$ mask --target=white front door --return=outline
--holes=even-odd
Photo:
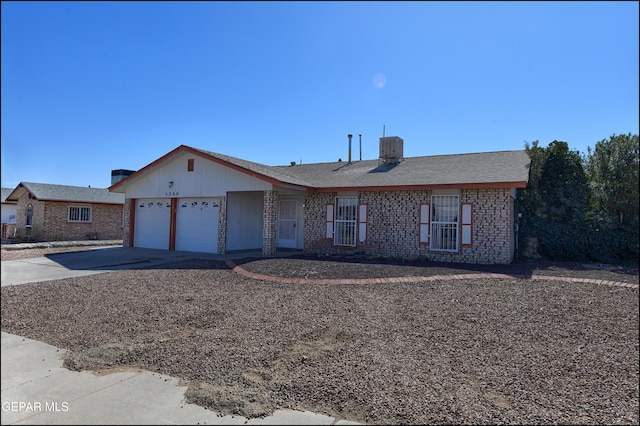
[[[279,203],[278,230],[278,236],[277,247],[288,248],[296,248],[297,236],[297,200],[280,200]]]

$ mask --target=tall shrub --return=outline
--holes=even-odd
[[[523,216],[521,234],[522,238],[533,237],[538,238],[538,253],[550,259],[569,260],[581,260],[587,258],[587,226],[586,217],[589,204],[589,188],[581,157],[579,152],[570,150],[566,142],[554,141],[545,148],[540,148],[536,142],[530,147],[527,143],[525,147],[531,159],[530,177],[527,186],[518,196],[518,208]]]
[[[639,251],[639,157],[639,136],[630,134],[613,135],[609,138],[598,142],[593,150],[589,147],[585,163],[591,193],[589,217],[590,230],[589,237],[589,254],[595,260],[608,262],[620,260],[638,259]]]

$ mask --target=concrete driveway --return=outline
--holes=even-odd
[[[161,250],[140,248],[127,248],[119,246],[106,246],[84,251],[63,253],[57,253],[35,258],[1,262],[1,285],[3,286],[54,280],[89,275],[122,269],[134,269],[194,258],[216,259],[223,260],[241,257],[261,256],[259,252],[250,252],[222,255],[194,252]]]

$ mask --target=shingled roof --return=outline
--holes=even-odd
[[[528,180],[530,161],[526,151],[522,150],[412,157],[406,158],[395,164],[382,164],[377,160],[367,160],[350,162],[315,163],[289,166],[271,166],[205,150],[182,145],[127,178],[113,185],[110,190],[115,190],[141,174],[179,153],[186,151],[275,184],[287,184],[318,191],[411,188],[444,188],[448,187],[481,188],[495,187],[510,188],[524,188]]]
[[[382,164],[377,160],[356,161],[351,163],[345,162],[317,163],[289,166],[268,166],[213,152],[196,149],[206,155],[280,182],[324,190],[334,189],[339,190],[374,188],[413,187],[525,187],[528,179],[530,160],[525,150],[413,157],[406,158],[396,164]]]
[[[218,153],[195,148],[190,148],[212,158],[218,159],[225,163],[230,164],[247,171],[256,173],[262,176],[269,178],[278,182],[308,187],[314,187],[313,183],[291,173],[287,170],[289,169],[276,166],[270,166]]]
[[[15,202],[9,202],[7,201],[7,197],[10,195],[13,190],[14,189],[8,188],[1,188],[1,202],[3,203],[7,203],[7,202],[11,204],[11,203],[15,204]]]
[[[16,201],[23,195],[25,191],[31,194],[36,200],[46,201],[75,202],[105,204],[124,204],[124,194],[110,192],[107,188],[96,188],[49,184],[24,182],[21,182],[11,193],[6,199]]]
[[[528,179],[530,160],[525,150],[413,157],[407,158],[395,164],[382,164],[377,160],[356,161],[351,163],[341,162],[310,164],[299,166],[279,166],[274,169],[310,183],[315,188],[322,189],[416,187],[525,187]]]

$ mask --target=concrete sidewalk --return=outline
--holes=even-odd
[[[231,425],[356,425],[357,423],[305,411],[279,410],[269,417],[250,419],[240,416],[224,416],[199,406],[183,402],[186,387],[180,385],[176,378],[141,370],[130,370],[98,375],[88,372],[75,372],[62,367],[62,357],[65,351],[44,343],[2,332],[1,337],[2,358],[1,363],[2,408],[1,421],[2,425],[15,424],[196,424]]]

